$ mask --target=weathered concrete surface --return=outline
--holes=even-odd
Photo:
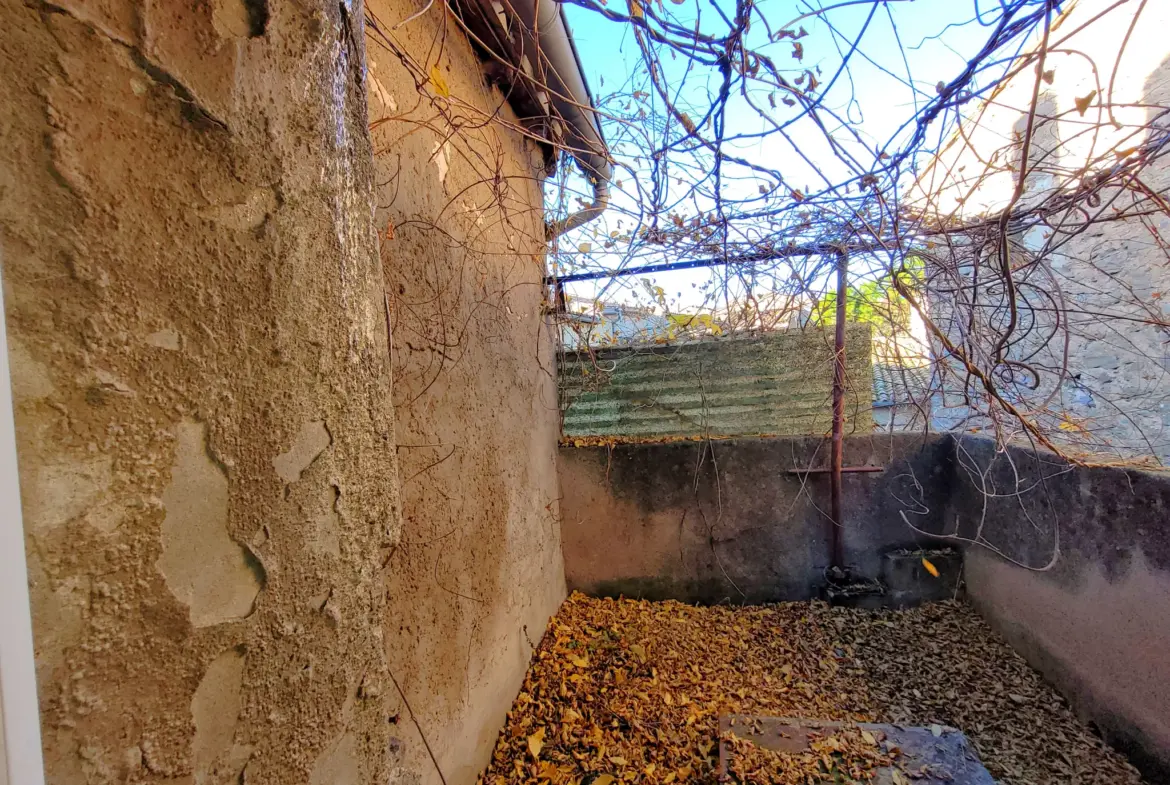
[[[828,475],[790,475],[789,470],[828,465],[828,441],[814,438],[776,438],[561,449],[559,461],[566,579],[570,588],[593,594],[678,599],[702,602],[761,602],[815,597],[829,562]],[[941,512],[950,481],[949,441],[919,435],[897,434],[846,439],[844,463],[848,466],[883,466],[885,472],[844,474],[844,508],[849,514],[842,533],[846,564],[859,576],[879,578],[885,552],[918,547],[932,539],[909,530],[899,513],[904,510],[919,528],[932,532],[942,526]]]
[[[382,564],[398,534],[396,471],[383,282],[372,218],[372,159],[366,124],[361,5],[252,0],[9,3],[0,11],[0,237],[46,761],[51,783],[385,782],[393,711],[382,636]]]
[[[963,439],[958,443],[955,491],[947,506],[948,530],[979,538],[1004,556],[985,548],[968,547],[965,560],[967,593],[974,605],[1017,650],[1064,693],[1083,719],[1093,722],[1110,743],[1125,752],[1152,782],[1170,781],[1170,535],[1165,522],[1170,505],[1170,477],[1115,469],[1073,468],[1051,456],[1015,449],[997,454],[986,440]]]
[[[395,695],[400,774],[428,785],[440,785],[439,768],[448,785],[471,785],[487,762],[506,713],[520,688],[533,648],[565,594],[559,530],[556,461],[558,421],[551,336],[541,313],[545,254],[541,190],[543,153],[516,130],[516,118],[499,90],[488,86],[464,33],[449,19],[442,3],[395,30],[422,5],[372,0],[367,6],[374,23],[367,32],[371,118],[377,170],[377,219],[394,337],[395,402],[402,480],[403,536],[386,560],[386,653],[410,708]]]

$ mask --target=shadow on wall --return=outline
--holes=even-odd
[[[828,466],[828,445],[819,438],[789,437],[561,449],[560,460],[565,567],[568,587],[598,594],[680,599],[703,603],[802,600],[819,596],[830,564],[829,474],[801,471]],[[909,529],[900,514],[903,510],[921,532],[942,531],[944,503],[952,481],[950,439],[909,434],[885,434],[846,439],[845,466],[879,468],[883,471],[847,473],[843,476],[844,506],[849,514],[841,533],[846,566],[857,576],[876,578],[887,570],[892,555],[930,545],[930,536]]]

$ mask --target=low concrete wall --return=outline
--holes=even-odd
[[[947,511],[948,525],[968,537],[977,537],[1003,555],[981,547],[968,547],[965,558],[966,586],[971,601],[1003,636],[1068,697],[1082,718],[1094,723],[1108,742],[1126,753],[1151,781],[1170,782],[1170,535],[1165,522],[1170,505],[1170,477],[1122,470],[1073,468],[1049,455],[1014,449],[998,454],[986,440],[962,439],[956,445],[956,477]]]
[[[816,594],[829,560],[828,475],[796,475],[788,470],[828,465],[828,442],[818,438],[778,438],[561,449],[560,463],[566,579],[570,588],[596,594],[680,599],[699,602],[760,602],[811,598]],[[942,525],[941,513],[950,484],[950,441],[921,435],[899,434],[846,439],[845,465],[885,467],[883,472],[844,475],[845,508],[850,513],[842,534],[846,562],[858,575],[878,577],[885,553],[921,546],[931,540],[907,528],[898,511],[907,509],[919,527],[932,532]]]
[[[896,434],[846,440],[845,466],[882,465],[882,474],[845,474],[845,562],[858,576],[877,577],[918,597],[931,579],[911,574],[921,559],[897,557],[898,549],[943,545],[962,547],[966,595],[995,628],[1065,695],[1084,719],[1095,724],[1108,742],[1125,752],[1152,782],[1170,782],[1170,534],[1165,525],[1170,503],[1170,477],[1141,472],[1074,467],[1052,455],[1013,448],[1002,452],[983,439]],[[810,598],[818,593],[830,552],[824,513],[828,506],[828,477],[812,474],[805,485],[789,469],[827,464],[828,445],[824,440],[783,438],[562,449],[560,458],[565,566],[568,585],[588,593],[711,602],[757,602]]]

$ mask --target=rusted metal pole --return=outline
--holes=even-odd
[[[847,252],[842,248],[837,250],[837,286],[834,365],[832,396],[833,417],[832,426],[830,491],[831,495],[831,566],[839,570],[843,568],[842,530],[843,526],[842,493],[845,371],[845,331],[848,257]]]

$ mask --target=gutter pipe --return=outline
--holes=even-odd
[[[556,0],[503,0],[511,13],[520,23],[523,51],[537,53],[538,73],[526,75],[549,92],[540,97],[554,122],[562,123],[564,145],[593,188],[593,202],[586,207],[546,226],[546,236],[549,241],[598,217],[609,204],[609,183],[612,173],[608,152],[597,115],[563,12],[562,4]],[[500,0],[491,1],[498,20],[502,15]]]

